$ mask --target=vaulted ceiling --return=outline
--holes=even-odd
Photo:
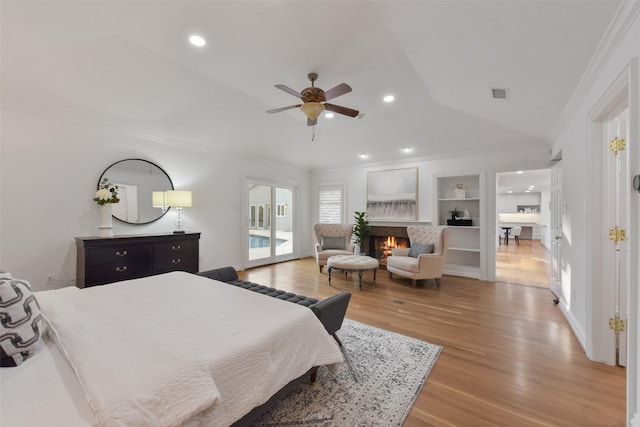
[[[2,102],[6,105],[69,119],[113,127],[162,142],[239,153],[306,168],[319,168],[432,156],[550,146],[552,133],[619,5],[620,1],[518,1],[111,1],[69,2],[47,1],[1,2],[2,69]],[[321,116],[316,127],[307,127],[303,113],[297,109],[266,115],[266,110],[298,103],[298,99],[273,87],[280,83],[299,91],[308,86],[307,73],[318,72],[317,86],[327,90],[345,81],[354,89],[330,102],[361,111],[359,119],[338,115],[330,120]],[[196,32],[208,41],[201,49],[189,44],[187,37]],[[492,99],[491,88],[508,88],[508,100]],[[396,96],[393,104],[381,101],[387,93]],[[402,153],[402,147],[412,147],[412,153]],[[365,161],[357,157],[359,153],[369,154]]]

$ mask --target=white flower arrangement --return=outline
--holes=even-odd
[[[103,205],[107,203],[117,203],[121,200],[117,197],[118,191],[118,187],[115,185],[109,183],[109,179],[105,177],[101,181],[93,199],[99,205]]]

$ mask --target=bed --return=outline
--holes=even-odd
[[[337,372],[343,360],[338,346],[309,308],[250,292],[221,282],[184,272],[173,272],[165,274],[84,289],[72,287],[35,293],[46,321],[47,330],[36,353],[18,367],[1,369],[0,425],[126,426],[135,425],[196,426],[231,426],[256,407],[262,405],[289,383],[317,366],[327,366],[331,372]]]

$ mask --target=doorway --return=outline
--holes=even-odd
[[[296,187],[264,182],[249,180],[246,189],[247,210],[246,233],[246,256],[245,260],[247,268],[294,259],[297,253],[296,236]]]
[[[548,288],[551,274],[550,229],[550,195],[551,173],[549,169],[502,172],[496,174],[496,254],[495,261],[496,281]]]

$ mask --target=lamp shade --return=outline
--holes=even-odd
[[[318,102],[306,102],[299,107],[304,112],[308,119],[313,120],[317,119],[318,116],[324,111],[325,107],[322,103]]]
[[[155,191],[153,192],[152,193],[152,206],[155,208],[164,208],[167,206],[166,199],[166,192],[162,191]]]
[[[192,192],[184,190],[171,190],[166,192],[166,200],[167,206],[172,207],[192,207]]]

